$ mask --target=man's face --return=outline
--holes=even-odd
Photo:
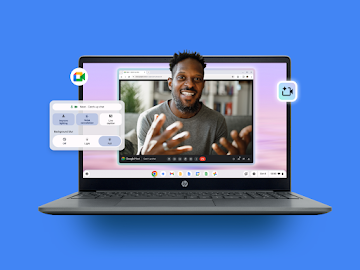
[[[191,58],[186,59],[181,61],[174,67],[173,74],[173,78],[168,78],[168,83],[169,87],[172,92],[173,99],[178,110],[185,113],[188,112],[192,113],[197,111],[199,107],[200,103],[199,101],[204,87],[204,70],[200,62],[196,60]]]

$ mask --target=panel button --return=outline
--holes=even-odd
[[[65,126],[70,125],[74,125],[74,114],[70,113],[57,113],[53,114],[53,124],[56,125],[63,125]]]
[[[77,125],[97,125],[98,123],[98,114],[94,113],[78,113],[76,119]]]
[[[101,125],[110,126],[118,126],[122,124],[121,114],[119,113],[102,113],[104,114],[100,114],[100,123]]]
[[[121,144],[121,140],[120,137],[116,136],[101,136],[99,139],[99,144],[102,146],[119,146]]]

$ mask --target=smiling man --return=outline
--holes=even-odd
[[[227,128],[224,116],[217,112],[205,106],[200,100],[205,83],[204,78],[204,70],[206,65],[202,56],[197,53],[175,53],[170,62],[170,70],[172,74],[172,78],[168,78],[168,86],[172,94],[173,98],[142,113],[139,117],[137,125],[138,143],[141,155],[175,155],[187,152],[192,155],[204,155],[217,154],[211,146],[219,141],[221,137],[227,137]],[[186,139],[186,145],[183,144]]]

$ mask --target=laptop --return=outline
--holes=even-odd
[[[180,52],[170,56],[82,56],[79,60],[79,67],[85,69],[88,75],[87,83],[79,87],[79,101],[122,101],[125,108],[123,121],[119,127],[123,132],[121,150],[79,150],[79,191],[38,207],[39,211],[48,214],[321,214],[331,212],[331,207],[293,192],[291,188],[291,103],[279,99],[278,82],[291,80],[290,58],[286,56],[203,56],[198,53]]]

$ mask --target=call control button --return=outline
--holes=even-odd
[[[99,144],[102,146],[119,146],[121,143],[121,138],[117,136],[101,136],[99,139]]]

